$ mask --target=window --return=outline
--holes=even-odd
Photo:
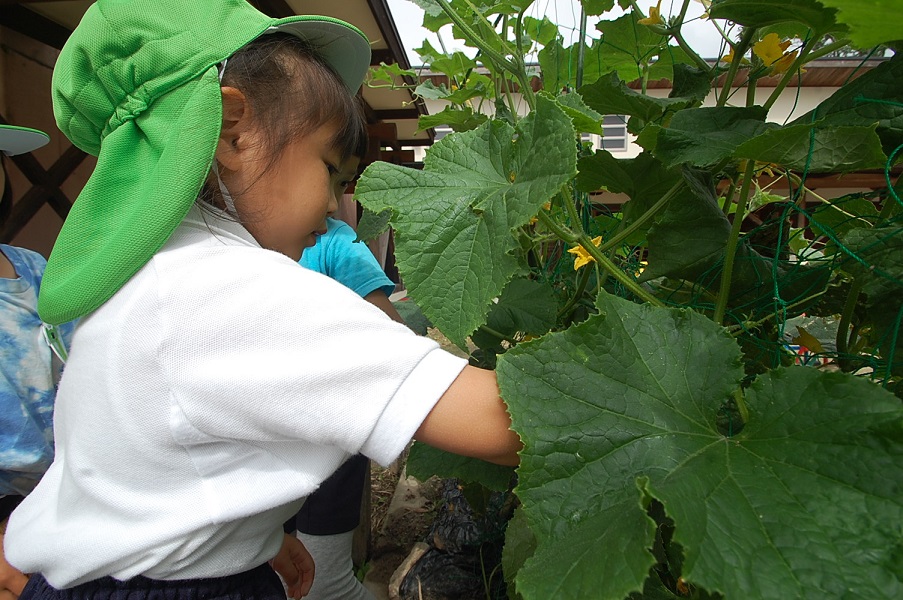
[[[452,127],[445,125],[441,125],[433,128],[435,133],[434,142],[437,142],[450,133],[452,133]]]
[[[606,150],[615,152],[628,150],[627,121],[626,116],[620,115],[604,115],[602,126],[604,135],[601,140],[601,147]]]
[[[589,142],[594,150],[600,149],[604,149],[611,152],[623,152],[628,150],[628,145],[629,141],[626,123],[628,117],[621,115],[607,115],[603,117],[602,127],[604,135],[585,133],[581,134],[581,141],[585,143]]]

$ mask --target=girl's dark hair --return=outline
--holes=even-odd
[[[332,141],[343,161],[352,156],[363,158],[368,151],[368,134],[359,100],[351,94],[340,78],[326,62],[312,45],[290,34],[263,34],[228,58],[221,85],[237,88],[243,93],[251,108],[255,121],[264,131],[265,170],[275,165],[286,146],[295,138],[312,133],[324,125],[336,123],[340,126]],[[208,179],[200,191],[198,199],[201,207],[214,204],[216,184]],[[240,196],[243,190],[232,190],[233,195]]]
[[[250,43],[229,57],[221,84],[239,89],[248,100],[256,120],[266,133],[267,153],[272,166],[288,143],[297,136],[309,134],[326,124],[338,123],[340,127],[332,141],[340,152],[343,160],[353,156],[363,157],[367,150],[367,130],[358,99],[350,93],[340,78],[309,43],[289,34],[265,34]]]

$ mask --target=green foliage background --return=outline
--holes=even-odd
[[[634,1],[586,0],[574,9],[600,16],[598,39],[582,39],[568,47],[550,19],[526,16],[531,1],[419,0],[431,30],[451,22],[455,35],[479,50],[475,58],[421,47],[425,63],[448,76],[450,85],[421,84],[416,93],[448,102],[446,110],[423,119],[422,128],[446,123],[456,131],[429,148],[422,171],[375,162],[357,185],[356,198],[370,211],[361,229],[373,233],[392,225],[397,261],[409,293],[431,322],[471,355],[473,364],[496,369],[503,397],[525,446],[516,472],[418,447],[408,466],[421,477],[436,473],[492,490],[511,488],[519,506],[507,528],[504,567],[511,598],[903,598],[903,279],[903,211],[897,170],[903,145],[903,58],[890,52],[878,67],[859,74],[810,112],[782,125],[766,120],[775,102],[808,63],[841,47],[898,46],[903,2],[844,0],[713,0],[707,14],[719,20],[733,59],[712,63],[701,59],[681,35],[689,0],[673,2],[671,13],[650,19]],[[884,171],[887,188],[804,205],[810,174]],[[580,133],[601,133],[603,115],[623,115],[644,152],[627,160],[580,144]],[[628,201],[614,215],[592,202],[588,193],[601,189],[626,195]],[[789,43],[779,64],[759,56],[769,33]],[[817,366],[795,366],[791,342],[811,347]],[[670,78],[673,90],[667,99],[647,95],[647,81]],[[767,169],[778,175],[790,193],[778,194],[758,182]],[[764,99],[753,92],[764,77],[774,78]],[[574,248],[592,261],[574,271]],[[514,93],[519,92],[530,111],[520,117]],[[388,66],[374,75],[374,81],[395,76]],[[537,54],[538,70],[525,59]]]

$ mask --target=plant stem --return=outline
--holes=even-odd
[[[723,204],[721,208],[726,217],[729,213],[729,208],[732,202],[733,197],[736,191],[736,182],[733,178],[730,181],[729,187],[725,195],[725,199]]]
[[[560,319],[564,317],[569,317],[571,312],[585,292],[590,276],[592,272],[588,269],[585,269],[579,273],[578,284],[574,294],[568,300],[564,307],[558,311],[557,317]]]
[[[577,63],[577,68],[575,85],[578,90],[581,86],[582,88],[584,71],[585,47],[584,41],[586,38],[586,33],[587,15],[582,3],[581,4],[581,8],[579,32],[578,40],[579,40]]]
[[[741,38],[733,49],[734,54],[720,94],[717,101],[717,106],[724,106],[730,95],[730,91],[744,55],[750,44],[757,29],[750,27],[745,28]]]
[[[561,240],[570,244],[579,244],[590,254],[598,264],[626,288],[639,298],[650,304],[659,307],[665,307],[664,303],[652,295],[618,267],[612,261],[602,254],[592,242],[588,235],[582,232],[578,233],[555,221],[542,210],[538,215],[544,226],[558,235]]]
[[[742,223],[748,203],[751,184],[754,175],[755,161],[748,159],[745,171],[737,206],[728,240],[725,248],[724,265],[713,320],[722,325],[729,297],[735,257]]]
[[[485,325],[481,325],[479,328],[480,330],[493,336],[499,339],[510,343],[515,344],[516,342],[504,334]]]
[[[852,319],[864,282],[858,279],[854,279],[845,303],[838,326],[836,341],[838,356],[838,363],[842,370],[846,371],[850,369],[851,365],[849,358],[845,356],[849,350],[851,338],[854,334],[851,330],[851,326]]]
[[[685,40],[682,35],[681,30],[689,6],[690,0],[684,0],[681,10],[677,19],[669,28],[669,33],[677,42],[680,48],[684,50],[703,72],[711,73],[713,68],[703,59],[699,55]]]
[[[501,67],[513,73],[516,71],[515,65],[509,59],[498,52],[491,46],[485,43],[482,37],[478,34],[460,17],[447,0],[434,0],[454,23],[465,35],[469,41],[491,59],[491,61]],[[473,12],[488,22],[474,5],[468,0],[463,0]],[[502,47],[508,45],[493,28],[493,33]]]
[[[686,182],[682,179],[677,182],[652,206],[628,226],[600,246],[600,251],[605,252],[617,246],[654,217],[683,189]]]
[[[787,70],[763,106],[767,110],[771,108],[788,84],[792,78],[797,76],[799,68],[808,61],[807,57],[818,40],[818,37],[813,36],[803,47],[798,56]]]

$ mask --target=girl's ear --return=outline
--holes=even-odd
[[[238,89],[231,87],[222,87],[222,126],[214,158],[227,169],[237,170],[240,164],[242,152],[248,148],[248,137],[250,132],[251,120],[250,107],[244,94]]]

